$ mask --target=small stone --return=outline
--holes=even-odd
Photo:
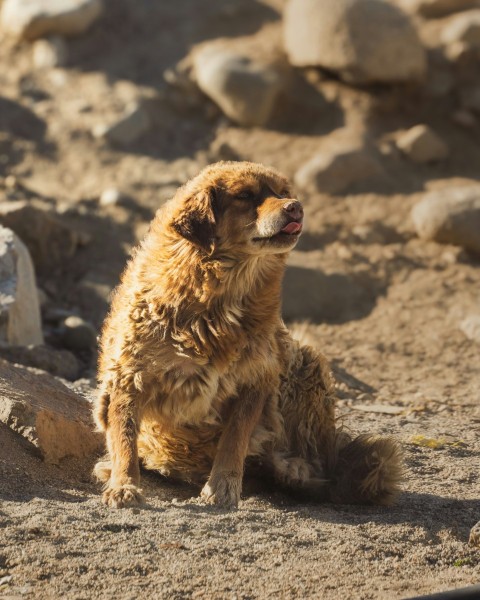
[[[96,347],[97,334],[96,330],[91,323],[88,322],[77,316],[69,316],[64,322],[64,332],[62,336],[62,341],[66,348],[76,351],[82,351],[86,350],[90,351]]]
[[[452,116],[452,120],[457,124],[462,127],[471,128],[477,125],[477,120],[475,116],[471,112],[467,110],[459,110],[454,112]]]
[[[444,51],[446,57],[450,62],[455,63],[462,63],[466,62],[470,60],[472,56],[472,48],[467,44],[463,42],[454,42],[448,45],[447,45]]]
[[[32,40],[50,35],[75,36],[82,34],[98,19],[102,12],[103,8],[102,0],[4,0],[0,14],[0,28],[6,33],[20,39]]]
[[[422,164],[425,163],[436,162],[445,159],[449,154],[449,149],[446,143],[427,125],[417,125],[401,135],[396,142],[398,148],[414,162]]]
[[[36,41],[33,46],[33,62],[35,67],[39,69],[53,68],[65,65],[67,58],[67,46],[63,38],[58,36],[53,36],[47,39],[41,39]]]
[[[202,48],[195,56],[195,72],[198,85],[203,92],[213,100],[228,117],[238,124],[246,126],[264,125],[268,120],[271,114],[278,94],[282,86],[281,78],[278,72],[271,67],[257,63],[245,56],[215,46]]]
[[[110,206],[119,204],[120,200],[121,200],[122,196],[121,192],[116,188],[106,188],[102,193],[99,200],[101,206]]]
[[[480,9],[465,11],[451,18],[444,27],[441,36],[442,43],[447,46],[457,42],[461,42],[469,46],[480,47]]]
[[[103,138],[113,145],[125,146],[134,142],[150,129],[151,124],[149,115],[145,108],[140,104],[135,104],[123,117],[110,125],[99,125],[92,131],[95,138]]]
[[[13,175],[8,175],[5,179],[5,187],[12,190],[16,188],[18,183],[17,178]]]
[[[412,208],[412,219],[417,233],[422,239],[433,240],[437,242],[456,245],[475,253],[480,253],[480,185],[474,185],[463,187],[454,187],[429,193],[417,204]]]
[[[92,456],[103,447],[103,436],[95,432],[91,416],[91,406],[87,400],[69,389],[48,373],[32,372],[27,367],[15,366],[4,360],[0,360],[0,421],[25,438],[37,448],[47,462],[58,464],[62,458],[70,456],[79,457]]]
[[[382,178],[384,173],[380,163],[369,149],[355,146],[351,147],[346,146],[338,148],[332,152],[323,152],[316,155],[299,169],[294,176],[295,185],[300,189],[309,193],[326,193],[335,194],[344,192],[355,185],[370,180],[377,180]]]
[[[480,344],[480,314],[476,314],[474,315],[470,315],[463,320],[460,324],[460,328],[467,338]]]
[[[344,81],[360,84],[375,82],[409,81],[422,79],[426,72],[426,53],[408,16],[392,4],[379,0],[289,0],[284,11],[284,42],[287,54],[291,64],[298,67],[319,66],[338,73]]]
[[[27,249],[18,237],[10,230],[0,226],[0,342],[8,345],[15,344],[21,345],[36,344],[43,344],[43,339],[40,311],[33,265]]]

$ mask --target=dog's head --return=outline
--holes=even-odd
[[[245,162],[222,162],[208,166],[196,177],[179,190],[173,201],[173,211],[171,215],[170,230],[209,254],[233,252],[254,255],[286,252],[294,247],[302,230],[303,210],[301,203],[294,197],[288,180],[276,171],[257,164]]]

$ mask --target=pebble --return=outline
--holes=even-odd
[[[469,340],[471,340],[480,344],[480,314],[473,314],[465,318],[460,324],[460,328],[461,330]]]
[[[91,350],[96,346],[97,334],[96,330],[92,324],[77,316],[68,316],[64,322],[64,331],[61,339],[66,347],[74,351]]]
[[[398,148],[411,160],[416,163],[422,164],[440,161],[448,157],[449,153],[448,145],[429,126],[422,124],[414,127],[400,135],[396,142]]]

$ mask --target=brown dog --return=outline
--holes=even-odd
[[[292,339],[280,316],[281,284],[287,256],[296,243],[302,228],[303,211],[301,203],[293,197],[288,180],[272,169],[250,163],[223,162],[208,167],[178,191],[173,199],[159,210],[146,237],[126,269],[103,330],[99,374],[101,386],[95,409],[96,423],[106,434],[109,459],[98,463],[95,472],[106,484],[103,501],[111,507],[126,507],[141,502],[139,459],[146,468],[158,470],[165,475],[204,484],[201,494],[206,501],[232,507],[238,505],[246,457],[257,457],[261,465],[282,485],[334,501],[390,503],[396,494],[401,474],[400,452],[390,439],[362,436],[354,440],[335,428],[333,384],[327,362],[319,352]]]

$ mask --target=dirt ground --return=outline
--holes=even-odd
[[[46,295],[46,310],[63,309],[74,312],[100,326],[108,306],[108,299],[133,245],[140,239],[157,207],[202,166],[228,153],[275,166],[290,176],[340,127],[354,138],[367,132],[378,148],[385,148],[385,178],[377,186],[340,196],[305,196],[306,227],[285,282],[285,305],[305,335],[329,357],[338,379],[339,413],[354,432],[375,432],[395,436],[404,446],[406,471],[404,490],[395,506],[387,508],[302,504],[255,481],[247,481],[239,510],[231,512],[201,505],[196,499],[198,490],[145,473],[142,482],[149,501],[146,509],[109,510],[100,503],[98,486],[89,478],[94,456],[89,463],[67,460],[58,466],[46,465],[19,436],[0,424],[0,597],[7,599],[261,598],[400,599],[480,582],[480,550],[467,545],[470,528],[480,519],[480,346],[467,339],[458,326],[467,315],[480,313],[480,260],[458,248],[421,241],[415,236],[409,210],[427,190],[477,182],[480,174],[480,125],[463,130],[450,120],[457,101],[455,93],[435,96],[432,81],[445,76],[446,68],[431,51],[431,79],[420,89],[407,86],[352,88],[324,75],[293,80],[268,128],[242,129],[231,124],[205,99],[191,106],[174,97],[162,75],[199,44],[222,36],[232,47],[248,47],[253,54],[279,55],[281,0],[187,0],[153,3],[146,0],[111,0],[101,20],[84,36],[68,41],[69,59],[64,69],[34,69],[30,45],[0,41],[0,195],[9,200],[41,198],[52,206],[63,221],[92,238],[59,270],[42,276],[38,283]],[[415,166],[390,150],[391,133],[423,121],[430,124],[448,141],[452,155],[439,165]],[[112,148],[91,136],[92,128],[120,116],[131,101],[141,96],[149,98],[153,122],[151,130],[128,148]],[[83,358],[84,370],[76,388],[93,394],[95,357]],[[121,190],[123,201],[115,206],[102,206],[97,199],[109,186]],[[438,22],[420,25],[425,44],[434,44]],[[315,310],[304,297],[317,298],[321,310]],[[459,73],[446,73],[460,86]]]

